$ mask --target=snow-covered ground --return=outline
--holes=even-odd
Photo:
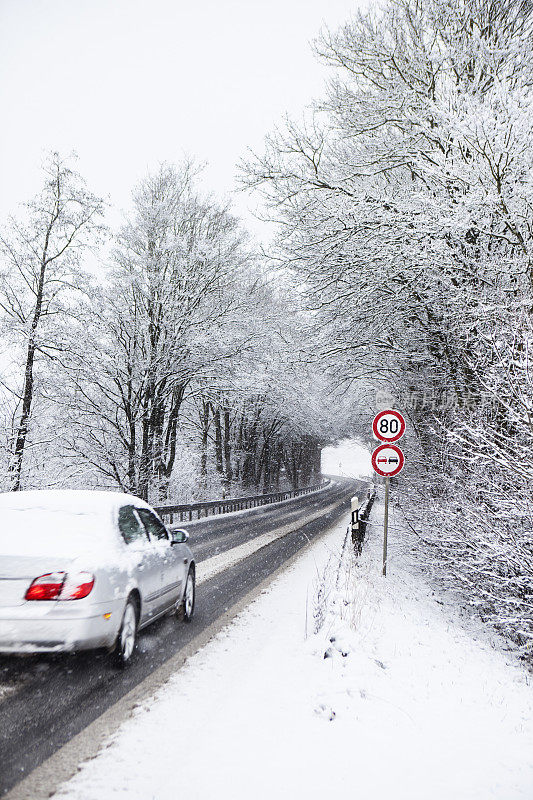
[[[64,800],[171,800],[184,795],[188,800],[339,797],[406,800],[510,800],[533,797],[533,694],[529,676],[497,640],[492,641],[477,621],[466,617],[444,597],[435,596],[415,560],[411,540],[397,513],[392,516],[387,579],[380,576],[382,504],[376,504],[363,554],[357,563],[347,546],[338,571],[346,523],[340,524],[306,552],[253,603],[175,675],[167,686],[133,715],[94,760],[88,762],[58,794]]]

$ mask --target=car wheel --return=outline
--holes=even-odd
[[[137,634],[138,616],[137,605],[133,599],[129,598],[126,605],[121,625],[112,655],[115,666],[122,668],[126,667],[130,663],[135,647]]]
[[[188,573],[183,597],[177,608],[177,615],[179,619],[186,622],[190,622],[194,613],[195,601],[195,572],[194,567],[191,567]]]

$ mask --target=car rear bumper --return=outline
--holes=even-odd
[[[4,608],[0,610],[0,653],[9,654],[27,654],[43,652],[63,652],[112,646],[116,638],[122,617],[123,604],[115,603],[99,604],[80,610],[68,606],[64,602],[59,609],[57,602],[51,610],[36,608],[36,602],[12,609]]]

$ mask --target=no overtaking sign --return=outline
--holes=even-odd
[[[400,473],[404,465],[404,458],[403,453],[398,446],[388,444],[383,444],[376,449],[372,454],[372,465],[376,473],[384,477],[392,477]]]

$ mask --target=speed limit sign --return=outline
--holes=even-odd
[[[373,422],[373,432],[377,439],[384,442],[391,443],[397,441],[404,435],[406,428],[406,424],[404,418],[400,412],[396,410],[384,410],[377,414]]]

